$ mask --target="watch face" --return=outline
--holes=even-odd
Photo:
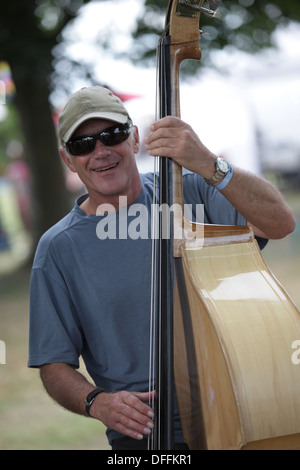
[[[228,163],[224,160],[223,159],[219,159],[218,162],[218,169],[225,173],[227,173],[229,168],[229,167]]]

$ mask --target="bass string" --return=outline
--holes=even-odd
[[[154,431],[148,439],[148,448],[159,450],[162,443],[162,433],[165,433],[166,427],[162,421],[162,415],[166,420],[166,405],[162,403],[165,399],[162,388],[165,388],[165,374],[169,375],[169,371],[164,370],[166,365],[162,365],[163,354],[162,347],[166,345],[166,337],[162,338],[162,329],[168,325],[162,321],[162,315],[167,315],[161,311],[167,307],[161,303],[162,295],[162,270],[166,269],[165,262],[165,257],[162,261],[162,254],[167,249],[162,247],[161,220],[161,214],[157,206],[158,194],[161,203],[161,195],[165,191],[162,186],[162,177],[161,179],[162,166],[166,161],[165,157],[157,156],[154,159],[154,176],[153,203],[155,208],[152,212],[151,223],[152,246],[151,269],[150,334],[149,361],[149,397],[151,406],[155,414],[155,424]],[[168,96],[169,87],[168,74],[166,70],[166,41],[163,37],[159,42],[157,50],[156,79],[156,97],[155,120],[158,120],[168,114],[169,105]],[[155,390],[155,398],[150,393]],[[159,233],[159,237],[155,236]]]
[[[151,213],[151,286],[150,317],[150,326],[149,349],[149,372],[148,383],[149,403],[152,409],[155,410],[155,399],[151,393],[155,388],[156,362],[156,352],[157,316],[159,315],[157,302],[158,294],[158,278],[157,274],[159,267],[159,253],[158,240],[156,235],[158,231],[159,218],[157,210],[152,210]],[[153,164],[153,184],[152,207],[157,208],[157,196],[159,184],[159,156],[155,156]],[[160,85],[159,68],[160,54],[158,45],[158,50],[156,58],[156,93],[155,116],[155,122],[159,117],[159,91]],[[154,447],[154,431],[148,437],[148,450],[153,449]],[[158,424],[160,422],[159,415],[157,421]],[[160,356],[160,351],[158,351],[158,356]],[[159,432],[157,428],[155,432]]]

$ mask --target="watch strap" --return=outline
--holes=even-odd
[[[214,174],[213,174],[211,178],[207,179],[206,180],[207,183],[212,185],[215,186],[221,182],[226,174],[228,173],[229,169],[229,163],[221,157],[218,157],[215,162],[216,170]],[[225,171],[221,169],[221,165],[224,164],[228,167],[227,168]]]
[[[213,187],[219,190],[221,190],[225,188],[230,181],[232,177],[233,173],[233,169],[230,163],[219,157],[218,157],[216,161],[216,171],[210,179],[205,179],[205,180],[208,184],[213,185]],[[226,172],[222,171],[219,167],[219,162],[222,160],[226,163],[227,167],[227,171]]]
[[[90,409],[96,397],[100,394],[104,392],[106,392],[106,390],[100,387],[97,387],[97,388],[91,391],[87,396],[85,400],[85,408],[86,412],[90,417]]]
[[[233,169],[230,163],[228,163],[229,167],[229,171],[228,172],[223,179],[219,184],[215,186],[216,189],[220,191],[226,187],[230,181],[233,175]]]
[[[209,184],[214,185],[222,180],[224,176],[224,174],[221,170],[217,170],[212,177],[208,180],[206,180]]]

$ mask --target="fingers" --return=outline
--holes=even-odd
[[[149,399],[149,393],[137,393],[139,392],[132,393],[126,391],[109,394],[101,394],[98,401],[95,400],[94,409],[92,415],[102,421],[108,428],[113,429],[125,435],[135,439],[141,439],[146,435],[150,434],[154,426],[152,419],[154,415],[153,411],[146,403]]]
[[[156,156],[167,157],[171,158],[184,168],[199,174],[206,178],[214,172],[216,156],[204,145],[190,125],[178,118],[173,116],[168,116],[152,124],[150,128],[150,132],[146,138],[145,142],[149,155]]]
[[[145,142],[148,151],[150,155],[169,156],[169,153],[173,151],[177,148],[180,135],[178,133],[178,129],[182,127],[182,122],[177,118],[169,116],[158,121],[153,123],[150,128],[151,133],[146,137]]]
[[[150,434],[154,424],[151,418],[153,414],[152,410],[146,405],[137,397],[131,394],[127,394],[123,397],[123,401],[119,406],[117,414],[115,416],[116,424],[115,422],[116,430],[122,433],[134,438],[138,439],[142,439],[144,435]]]
[[[180,127],[181,127],[186,124],[179,118],[175,116],[167,116],[163,118],[162,118],[155,122],[151,125],[151,130],[156,130],[157,128],[168,127],[175,127],[173,128]]]
[[[160,156],[173,158],[179,162],[178,160],[182,158],[190,148],[191,144],[195,138],[193,130],[190,126],[174,116],[168,116],[152,124],[150,128],[150,132],[145,140],[146,147],[150,155],[154,156],[158,155]]]

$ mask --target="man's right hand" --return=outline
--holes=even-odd
[[[90,411],[91,416],[103,422],[107,427],[132,438],[140,440],[146,435],[150,434],[154,426],[153,420],[154,413],[151,407],[145,403],[153,400],[155,392],[151,392],[150,397],[148,392],[134,392],[120,391],[122,392],[109,393],[103,392],[97,396],[92,405]]]

